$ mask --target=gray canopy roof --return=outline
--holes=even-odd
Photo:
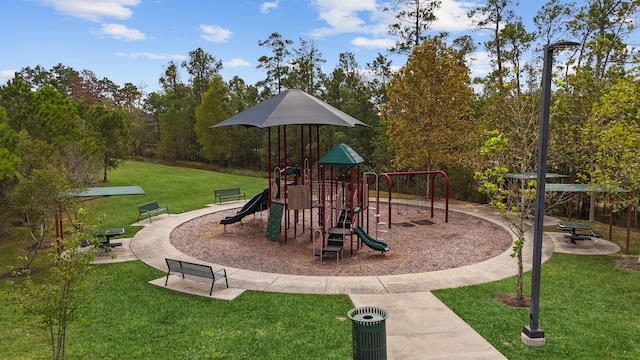
[[[266,100],[217,124],[210,127],[211,128],[232,125],[241,125],[247,127],[257,127],[261,128],[285,125],[332,125],[352,127],[358,126],[369,126],[325,102],[297,89],[289,89]]]

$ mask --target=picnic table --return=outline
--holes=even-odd
[[[576,222],[560,221],[558,224],[558,229],[565,231],[570,232],[570,235],[566,235],[564,236],[570,239],[571,243],[575,244],[577,240],[591,240],[591,233],[587,234],[581,232],[586,231],[591,231],[592,229],[591,224],[584,222]]]
[[[96,231],[96,236],[106,239],[100,243],[100,247],[107,248],[118,246],[122,246],[122,243],[111,243],[111,239],[117,236],[122,236],[125,232],[124,228],[103,228]]]

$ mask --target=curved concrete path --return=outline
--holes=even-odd
[[[131,242],[131,250],[136,257],[148,265],[163,271],[167,271],[165,258],[173,258],[211,265],[215,269],[226,268],[230,287],[250,290],[280,292],[324,294],[387,294],[420,292],[478,284],[502,279],[517,274],[517,263],[511,256],[510,248],[498,256],[482,262],[452,269],[431,272],[399,275],[367,276],[308,276],[268,273],[229,267],[207,262],[184,254],[175,249],[170,242],[171,231],[179,225],[192,219],[218,211],[236,208],[243,202],[229,202],[222,205],[214,205],[206,208],[170,216],[162,215],[154,217],[151,224],[147,219],[136,224],[144,226],[134,237]],[[451,207],[451,211],[456,211],[479,217],[503,227],[504,223],[498,215],[479,210]],[[546,235],[543,241],[543,262],[553,254],[553,242]],[[524,253],[524,267],[527,272],[531,267],[532,241],[527,241]]]
[[[453,269],[432,272],[400,275],[338,277],[326,276],[303,276],[267,273],[227,267],[229,289],[217,282],[212,297],[231,300],[246,290],[279,292],[325,294],[348,294],[355,306],[376,306],[389,311],[389,317],[386,324],[388,359],[507,359],[432,294],[432,290],[485,283],[516,275],[518,270],[516,260],[510,257],[511,248],[503,253],[483,262]],[[216,270],[224,267],[217,264],[208,263],[177,251],[170,243],[170,232],[181,224],[197,217],[224,210],[240,207],[244,202],[230,202],[180,214],[154,216],[152,224],[148,219],[135,224],[145,226],[131,239],[122,239],[124,246],[115,250],[125,256],[119,260],[139,259],[148,265],[167,272],[165,258],[173,258],[211,265]],[[196,278],[186,280],[171,274],[167,289],[208,297],[210,282]],[[450,210],[479,217],[503,227],[504,223],[499,215],[475,209],[450,206]],[[562,237],[544,235],[542,261],[549,259],[554,252],[554,242],[564,247]],[[527,235],[523,256],[525,272],[531,270],[532,246],[532,230]],[[584,246],[594,252],[593,244],[600,248],[610,242],[600,240]],[[165,286],[165,276],[150,282],[159,286]],[[558,222],[552,218],[545,218],[545,225],[552,225]],[[514,340],[518,337],[520,329],[514,329]],[[104,257],[100,262],[113,261]]]

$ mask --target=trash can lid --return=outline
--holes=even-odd
[[[373,323],[380,322],[384,320],[388,317],[387,311],[383,309],[372,307],[362,307],[360,308],[355,308],[348,312],[348,317],[353,321],[361,323]]]

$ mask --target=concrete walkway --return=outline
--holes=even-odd
[[[383,308],[390,313],[386,322],[388,359],[504,359],[506,358],[432,294],[432,290],[478,284],[506,278],[517,274],[517,262],[510,256],[511,248],[504,253],[483,262],[453,269],[425,273],[398,275],[343,277],[319,276],[302,276],[268,273],[225,267],[228,275],[229,289],[216,282],[212,298],[232,300],[246,290],[297,293],[330,294],[348,294],[355,307],[372,306]],[[134,225],[145,226],[131,239],[122,239],[124,247],[115,249],[118,259],[99,258],[97,262],[105,262],[139,259],[148,265],[166,272],[165,257],[212,265],[215,271],[223,266],[202,261],[179,252],[170,244],[170,232],[181,224],[197,217],[242,206],[244,202],[229,202],[181,214],[155,216],[151,224],[148,219]],[[200,278],[190,278],[184,281],[180,276],[170,275],[167,289],[202,296],[209,296],[210,282]],[[456,211],[479,217],[503,227],[504,223],[498,215],[475,209],[450,206],[450,211]],[[543,250],[542,261],[549,259],[554,251],[554,242],[568,248],[562,237],[545,235],[543,239]],[[573,247],[588,248],[587,253],[617,251],[608,241],[600,239],[588,245],[578,244]],[[530,270],[532,253],[532,233],[529,233],[523,252],[525,272]],[[165,276],[150,282],[155,285],[165,286]],[[545,225],[554,225],[558,220],[551,218],[545,220]],[[519,329],[514,329],[514,338],[517,338]]]

